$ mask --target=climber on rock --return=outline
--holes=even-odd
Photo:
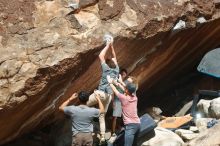
[[[100,52],[99,56],[100,64],[101,62],[102,74],[101,79],[98,88],[98,90],[96,90],[96,93],[100,95],[100,98],[103,104],[105,109],[105,113],[108,112],[107,111],[113,95],[113,92],[107,80],[107,75],[110,75],[110,77],[115,79],[118,77],[119,73],[119,68],[116,57],[115,51],[113,45],[113,37],[110,35],[105,35],[104,38],[106,45],[102,51]],[[101,133],[100,141],[103,142],[105,141],[105,133],[106,129],[105,122],[105,114],[101,114],[100,115],[99,119],[100,125],[100,135]],[[95,94],[91,94],[93,95],[90,95],[89,100],[87,103],[88,106],[92,106],[98,103],[95,97]],[[111,59],[106,59],[106,54],[109,49],[111,49],[112,54],[113,58]]]
[[[89,98],[89,94],[87,92],[83,91],[81,91],[78,96],[76,93],[74,94],[62,104],[58,109],[71,117],[72,127],[72,133],[73,131],[72,138],[72,146],[92,146],[93,144],[93,139],[92,135],[93,129],[92,121],[94,117],[99,117],[99,115],[104,113],[104,107],[101,101],[99,95],[95,95],[94,97],[95,97],[98,103],[99,107],[99,109],[88,107],[86,104]],[[77,96],[81,104],[78,106],[73,106],[75,105],[68,106],[66,106],[77,98]]]

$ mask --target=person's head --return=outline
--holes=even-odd
[[[127,70],[123,68],[120,70],[120,74],[122,78],[122,80],[126,80],[125,79],[127,76]]]
[[[113,60],[108,58],[105,60],[105,61],[107,65],[111,68],[116,68],[116,66]]]
[[[81,91],[78,95],[78,96],[80,103],[85,104],[86,104],[89,99],[89,93],[85,91]]]
[[[127,81],[129,83],[134,83],[136,86],[136,91],[138,88],[138,82],[137,78],[132,76],[128,76]]]
[[[137,87],[136,86],[134,83],[127,83],[126,86],[126,90],[125,90],[127,94],[131,95],[136,92]]]

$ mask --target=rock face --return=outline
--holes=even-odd
[[[218,46],[220,37],[220,25],[218,3],[212,0],[208,1],[204,0],[155,0],[140,1],[128,0],[88,0],[80,2],[81,11],[75,15],[70,9],[64,7],[67,1],[61,0],[0,0],[0,6],[0,99],[0,144],[10,141],[21,135],[30,131],[35,128],[44,126],[56,120],[59,116],[57,109],[61,102],[77,91],[84,89],[92,91],[97,86],[100,76],[100,67],[97,55],[100,50],[103,46],[102,37],[107,32],[111,33],[115,38],[114,44],[120,66],[127,68],[131,75],[137,76],[140,81],[141,101],[145,100],[145,92],[159,84],[163,85],[179,75],[184,75],[191,71],[201,58],[204,53]],[[186,25],[184,30],[180,30],[172,31],[172,29],[179,20],[184,21]],[[208,21],[202,24],[197,22],[199,17],[203,17]],[[168,90],[176,84],[174,81],[162,89]],[[173,77],[168,77],[171,73]]]

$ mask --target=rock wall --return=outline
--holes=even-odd
[[[205,53],[219,45],[220,33],[219,5],[217,1],[207,0],[109,0],[80,0],[81,12],[74,14],[71,9],[65,7],[68,1],[62,0],[53,0],[49,1],[45,0],[1,0],[0,3],[0,73],[0,128],[2,132],[0,134],[0,144],[10,141],[21,135],[30,131],[37,127],[41,127],[48,124],[60,117],[57,109],[61,102],[68,98],[73,93],[83,89],[92,91],[98,84],[100,77],[100,66],[97,57],[99,52],[103,47],[102,37],[107,32],[112,34],[115,38],[114,44],[120,66],[128,69],[131,75],[137,76],[140,82],[140,100],[144,100],[147,91],[159,84],[165,84],[179,75],[183,75],[192,70]],[[186,27],[182,30],[172,30],[179,20],[186,21]],[[201,24],[196,22],[199,17],[204,17],[208,22]],[[173,86],[169,84],[167,89]]]

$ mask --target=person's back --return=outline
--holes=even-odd
[[[137,101],[138,101],[136,96],[131,96],[119,93],[119,94],[116,95],[119,97],[119,98],[121,102],[122,106],[122,111],[124,124],[135,123],[140,123],[140,120],[137,114]]]
[[[93,144],[93,139],[92,135],[93,129],[92,121],[94,117],[100,117],[98,116],[102,113],[104,113],[104,109],[103,105],[100,100],[98,95],[95,96],[97,101],[98,101],[99,107],[101,109],[92,108],[87,106],[86,104],[89,98],[89,94],[86,92],[83,91],[79,93],[79,97],[80,105],[78,106],[73,106],[75,105],[69,106],[67,106],[70,102],[76,98],[77,96],[75,93],[74,96],[64,102],[58,109],[71,117],[72,127],[72,146],[92,146]]]
[[[118,65],[110,65],[113,63],[111,63],[112,61],[108,59],[107,60],[107,61],[101,63],[102,70],[102,74],[98,88],[98,90],[100,90],[108,94],[112,94],[113,93],[111,87],[110,87],[108,82],[107,80],[107,76],[108,74],[111,78],[116,79],[117,79],[117,78],[119,74],[119,69]]]
[[[71,117],[72,127],[73,135],[78,133],[79,132],[93,132],[93,128],[92,121],[94,117],[98,117],[99,115],[99,110],[95,109],[97,108],[92,108],[85,105],[80,105],[78,106],[68,106],[64,108],[64,112],[70,116]]]

